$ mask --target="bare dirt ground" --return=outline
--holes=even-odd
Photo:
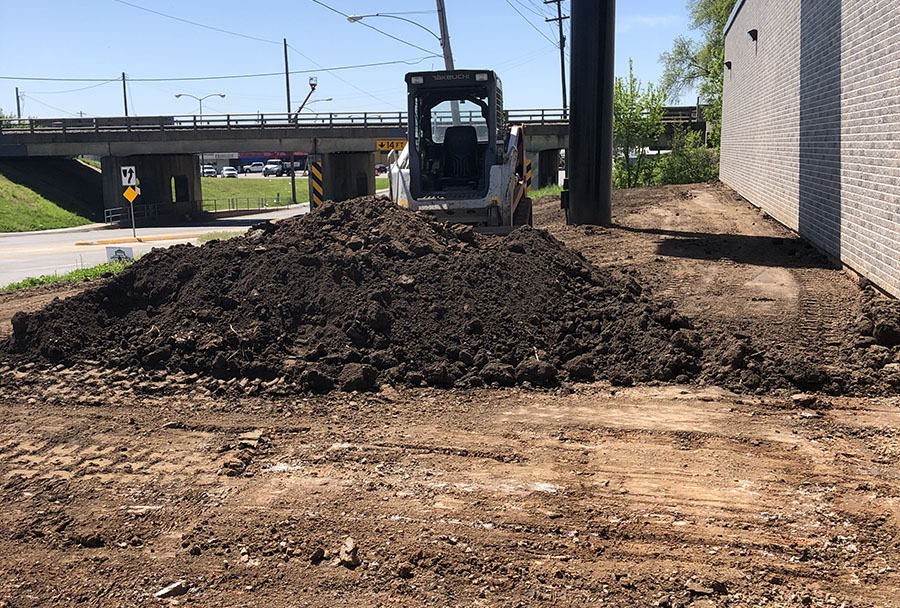
[[[791,393],[737,395],[713,386],[645,385],[625,389],[598,382],[542,391],[515,389],[384,389],[378,393],[266,399],[201,396],[155,396],[152,384],[141,393],[113,388],[99,372],[60,371],[51,382],[24,365],[15,385],[0,388],[0,606],[320,606],[354,603],[376,606],[615,606],[708,607],[899,606],[900,414],[898,397],[792,399]],[[598,265],[637,269],[646,285],[672,299],[679,309],[724,336],[748,333],[774,347],[824,353],[851,339],[862,296],[849,278],[723,187],[703,185],[617,193],[613,229],[565,227],[556,200],[538,201],[535,221]],[[25,294],[18,305],[32,306],[47,294]],[[181,580],[169,599],[153,595]],[[0,298],[3,317],[18,304]]]

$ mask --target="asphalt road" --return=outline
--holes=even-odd
[[[99,242],[132,238],[132,229],[111,229],[101,225],[76,229],[22,233],[0,233],[0,287],[30,277],[51,274],[61,274],[82,267],[94,266],[107,260],[106,244]],[[224,218],[186,225],[138,228],[137,233],[139,239],[153,239],[138,243],[132,242],[116,243],[121,247],[131,247],[135,255],[141,255],[156,247],[165,247],[180,243],[190,242],[197,244],[199,235],[219,231],[245,231],[250,225],[263,221],[283,218],[308,213],[309,204],[300,204],[290,209],[264,212],[257,214],[231,218]]]

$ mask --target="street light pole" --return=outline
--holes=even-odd
[[[290,163],[291,187],[292,199],[291,197],[292,204],[296,204],[296,189],[295,160],[295,151],[291,150]],[[310,90],[294,116],[295,124],[300,113],[306,105],[310,97],[317,87],[317,77],[311,76],[308,81],[310,88]]]
[[[225,98],[227,96],[223,93],[217,93],[211,94],[201,97],[197,97],[193,95],[189,94],[180,93],[175,95],[176,99],[184,96],[192,98],[199,102],[199,115],[202,119],[203,114],[202,103],[206,98],[217,96],[221,98]]]
[[[380,13],[361,15],[351,15],[347,17],[348,21],[355,23],[367,17],[382,17],[396,19],[410,23],[426,31],[437,39],[442,49],[445,66],[445,70],[450,71],[455,70],[450,41],[449,32],[446,17],[446,12],[444,0],[437,0],[437,10],[441,35],[439,36],[426,27],[416,22],[406,18],[387,13]],[[451,112],[454,125],[458,125],[460,121],[459,104],[456,100],[451,103]]]

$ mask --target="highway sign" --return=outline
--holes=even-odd
[[[124,192],[123,195],[129,202],[129,203],[133,203],[134,200],[138,195],[137,191],[133,188],[129,186]]]
[[[376,147],[378,151],[390,151],[394,150],[401,151],[406,145],[407,141],[404,139],[393,139],[389,140],[376,140]]]
[[[134,166],[123,166],[120,168],[122,179],[122,186],[136,186],[136,172]]]

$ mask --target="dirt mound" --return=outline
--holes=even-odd
[[[333,389],[366,390],[384,381],[410,385],[477,386],[486,383],[550,386],[567,377],[576,380],[607,379],[619,384],[693,379],[701,369],[702,339],[669,304],[652,301],[628,272],[597,269],[543,231],[522,229],[504,238],[476,235],[469,227],[444,225],[373,198],[328,204],[306,217],[255,227],[245,237],[194,247],[187,245],[152,252],[105,284],[31,314],[20,313],[13,318],[13,335],[2,348],[15,359],[71,365],[93,360],[110,367],[176,370],[226,380],[243,378],[319,392]]]

